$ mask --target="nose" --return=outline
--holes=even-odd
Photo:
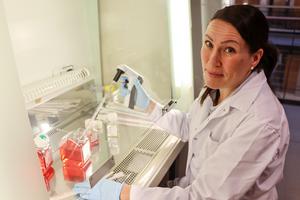
[[[212,66],[212,68],[217,67],[221,67],[222,65],[221,58],[221,54],[219,50],[215,48],[216,49],[214,49],[208,54],[207,67],[211,68]]]

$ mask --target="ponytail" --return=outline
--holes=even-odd
[[[257,67],[256,68],[257,71],[259,71],[262,69],[264,70],[266,77],[269,83],[269,81],[270,77],[277,63],[278,55],[278,50],[274,45],[270,44],[266,44],[263,49],[264,49],[264,52],[262,57]]]

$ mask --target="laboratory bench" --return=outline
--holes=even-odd
[[[148,119],[146,114],[139,111],[132,110],[122,105],[107,101],[102,98],[97,99],[93,85],[93,81],[91,80],[72,88],[57,96],[30,108],[28,112],[34,136],[42,132],[46,132],[49,137],[53,160],[52,167],[54,170],[54,175],[47,182],[47,186],[50,198],[51,200],[66,199],[77,199],[72,192],[73,185],[80,180],[67,177],[63,170],[67,166],[61,156],[62,148],[68,134],[86,128],[88,119],[96,115],[96,121],[100,122],[100,127],[97,131],[97,143],[92,146],[88,145],[90,149],[89,163],[85,167],[82,175],[85,180],[90,180],[92,186],[106,174],[122,174],[115,181],[143,186],[158,186],[183,147],[184,143],[179,139],[158,127]],[[97,115],[94,114],[97,108]],[[99,110],[100,103],[102,105]]]

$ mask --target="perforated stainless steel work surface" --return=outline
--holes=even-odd
[[[169,135],[166,131],[155,129],[149,129],[149,130],[145,136],[127,155],[122,161],[122,162],[117,165],[114,169],[114,173],[122,172],[126,175],[121,178],[117,179],[116,181],[120,182],[124,182],[128,184],[132,184],[139,173],[141,173],[151,161],[154,157],[156,153],[159,149],[160,147]]]
[[[144,150],[147,150],[152,152],[156,152],[158,149],[168,136],[168,133],[164,131],[156,129],[152,129],[149,134],[147,134],[145,138],[137,145],[137,148]]]

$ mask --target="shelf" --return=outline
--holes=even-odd
[[[27,111],[50,100],[70,90],[87,82],[93,80],[87,68],[83,68],[71,71],[58,75],[41,80],[25,86],[22,88]]]

